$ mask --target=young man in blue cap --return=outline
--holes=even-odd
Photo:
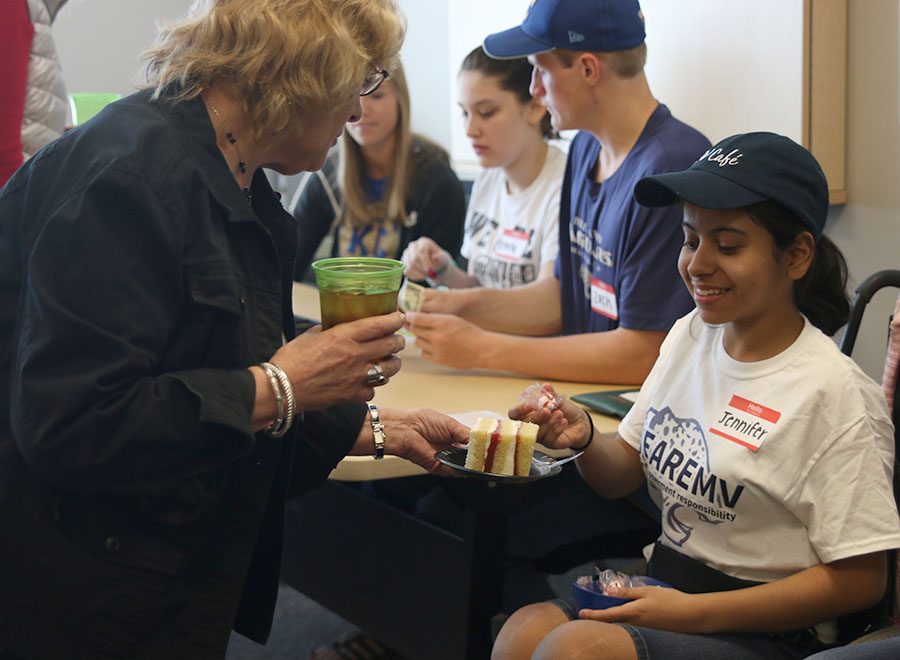
[[[643,17],[637,0],[535,0],[522,26],[486,37],[484,50],[494,58],[528,57],[535,67],[531,93],[543,98],[557,130],[581,129],[570,147],[560,206],[560,249],[555,278],[507,290],[478,289],[425,292],[424,313],[408,313],[407,318],[425,357],[457,367],[480,367],[524,372],[541,378],[606,383],[641,383],[653,365],[667,330],[694,306],[676,272],[681,238],[681,209],[640,207],[633,198],[634,184],[645,176],[687,168],[710,144],[700,133],[677,120],[652,95],[643,70],[646,53]],[[509,519],[509,550],[512,570],[507,577],[507,608],[552,595],[542,575],[534,571],[534,561],[562,548],[573,548],[607,534],[644,534],[658,530],[658,517],[644,490],[635,498],[648,515],[643,515],[629,502],[604,500],[584,484],[575,469],[568,465],[560,476],[532,485],[529,503]],[[447,495],[437,488],[417,502],[416,514],[449,528]]]
[[[470,289],[426,292],[422,314],[408,314],[409,323],[426,358],[452,366],[513,370],[542,378],[605,383],[641,383],[655,360],[662,339],[675,320],[694,307],[679,281],[675,266],[678,252],[679,212],[675,209],[648,209],[638,206],[631,195],[635,183],[643,176],[685,168],[710,145],[706,137],[678,120],[653,97],[643,70],[646,55],[644,20],[637,0],[535,0],[521,26],[486,37],[483,48],[495,58],[528,57],[535,67],[531,92],[544,100],[556,130],[580,129],[571,145],[561,198],[560,249],[555,278],[508,290]]]

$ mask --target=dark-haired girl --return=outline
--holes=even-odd
[[[479,46],[468,54],[462,64],[458,79],[458,101],[465,122],[466,132],[483,170],[473,187],[466,216],[464,241],[461,253],[469,262],[466,270],[460,269],[432,239],[422,238],[409,245],[403,258],[409,277],[457,288],[478,286],[504,288],[529,283],[541,277],[551,277],[558,249],[560,188],[565,167],[565,154],[545,141],[554,135],[546,108],[528,92],[533,68],[526,59],[498,60],[488,57]]]
[[[614,435],[595,435],[584,412],[567,400],[559,411],[512,409],[510,414],[542,422],[543,443],[555,447],[587,447],[577,462],[585,481],[606,497],[622,497],[646,481],[662,512],[662,534],[649,553],[648,574],[674,586],[621,589],[615,594],[633,600],[613,609],[570,612],[549,602],[521,609],[511,618],[497,639],[493,657],[577,658],[799,658],[836,641],[836,618],[874,605],[885,591],[885,550],[900,546],[900,526],[892,492],[893,431],[881,390],[828,337],[844,324],[848,311],[845,261],[834,244],[822,234],[829,203],[825,176],[810,153],[787,138],[766,132],[733,136],[716,145],[686,171],[644,178],[635,188],[636,199],[647,207],[683,203],[684,243],[677,266],[698,307],[672,328],[635,405]]]

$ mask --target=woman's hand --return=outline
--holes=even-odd
[[[521,402],[509,409],[508,414],[511,419],[525,420],[540,425],[539,442],[548,447],[558,449],[581,447],[587,444],[592,428],[585,411],[565,397],[559,397],[551,385],[545,382],[542,387],[550,399],[563,399],[558,408],[539,406],[529,402]]]
[[[417,281],[422,281],[428,278],[433,278],[447,266],[449,257],[445,251],[434,241],[427,237],[422,237],[408,244],[401,258],[405,268],[404,274],[410,279]]]
[[[397,312],[391,314],[340,324],[326,331],[317,326],[287,343],[269,361],[283,369],[293,387],[297,410],[308,410],[324,408],[337,403],[350,401],[363,402],[373,399],[375,387],[367,382],[367,371],[374,365],[380,366],[387,380],[400,370],[401,362],[395,354],[402,350],[406,339],[395,333],[403,326],[404,314]]]
[[[436,453],[453,445],[468,443],[469,428],[452,418],[430,409],[418,409],[402,410],[385,408],[378,411],[385,428],[386,441],[385,452],[405,458],[419,465],[432,473],[449,474],[450,470],[434,459]],[[371,453],[370,443],[366,443],[368,453]]]

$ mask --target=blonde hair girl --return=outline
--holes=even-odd
[[[323,170],[310,178],[293,213],[301,225],[300,248],[295,267],[295,277],[301,278],[315,257],[332,256],[369,256],[399,258],[409,242],[427,236],[452,254],[457,254],[461,243],[465,204],[461,185],[450,167],[448,155],[442,148],[412,131],[410,123],[410,96],[403,67],[398,64],[379,91],[362,99],[362,117],[345,127],[338,152],[330,155]]]

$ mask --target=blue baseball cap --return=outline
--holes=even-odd
[[[670,205],[683,201],[708,209],[745,208],[764,201],[772,201],[794,214],[817,239],[823,232],[829,206],[829,196],[827,179],[817,160],[809,151],[789,138],[769,132],[756,132],[731,136],[719,142],[705,153],[688,170],[645,177],[635,185],[634,197],[642,206],[657,207]]]
[[[644,20],[638,0],[533,0],[524,21],[520,26],[490,35],[484,39],[483,48],[490,57],[497,59],[519,58],[560,48],[582,51],[611,52],[633,48],[643,43],[645,36]]]

